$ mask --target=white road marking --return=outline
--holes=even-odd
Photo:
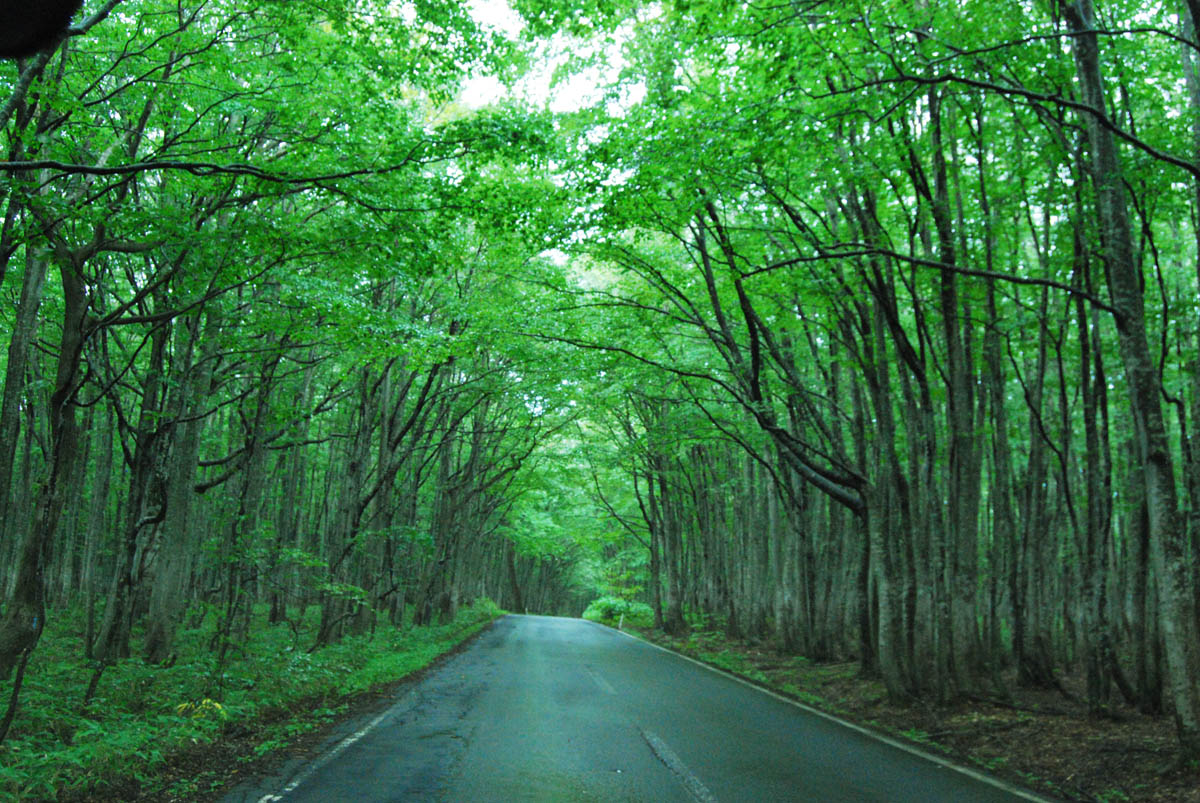
[[[652,732],[645,729],[640,729],[642,736],[655,754],[672,772],[678,776],[686,789],[698,803],[717,803],[717,799],[689,769],[661,738]]]
[[[617,693],[613,686],[605,679],[590,667],[585,667],[585,670],[601,690],[609,694],[615,695]]]
[[[956,772],[1009,793],[1021,799],[1035,803],[1052,803],[1051,799],[1043,797],[1004,781],[976,771],[877,732],[840,718],[770,690],[731,673],[726,672],[685,655],[673,651],[627,632],[618,630],[589,620],[580,620],[609,631],[617,633],[713,672],[816,716],[854,731],[928,761],[942,768]]]
[[[324,766],[346,749],[361,739],[371,731],[393,712],[395,704],[362,728],[341,741],[329,751],[309,765],[278,793],[265,795],[259,799],[256,803],[271,803],[282,800],[289,794],[310,778],[315,772]],[[401,700],[409,696],[405,693]]]

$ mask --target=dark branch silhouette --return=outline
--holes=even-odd
[[[0,58],[11,59],[28,57],[57,43],[66,33],[72,18],[82,5],[82,0],[0,0]]]

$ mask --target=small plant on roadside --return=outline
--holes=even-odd
[[[839,707],[831,705],[828,701],[816,694],[801,688],[795,684],[785,683],[780,686],[781,690],[794,697],[801,702],[813,707],[825,710],[836,711],[840,710]]]
[[[928,745],[933,745],[934,743],[929,733],[920,729],[910,728],[900,732],[900,735],[909,740],[915,742]]]
[[[1096,800],[1100,803],[1124,803],[1132,800],[1125,792],[1119,789],[1111,788],[1101,792],[1096,796]]]
[[[228,714],[222,704],[209,698],[204,698],[197,703],[187,702],[177,705],[175,709],[177,714],[195,719],[228,719]]]
[[[972,759],[976,763],[986,769],[993,772],[999,771],[1008,765],[1010,759],[1006,756],[997,756],[983,757],[973,756]]]

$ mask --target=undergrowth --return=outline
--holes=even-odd
[[[653,610],[645,603],[633,601],[618,596],[606,595],[593,600],[582,614],[582,618],[615,627],[624,627],[645,628],[652,627],[654,623]]]
[[[91,701],[84,707],[85,692],[97,667],[82,659],[80,614],[59,613],[51,621],[27,667],[18,714],[8,738],[0,747],[0,800],[41,800],[74,799],[134,788],[152,792],[164,783],[157,775],[171,755],[212,742],[232,732],[254,736],[253,755],[263,755],[344,711],[344,698],[401,678],[424,667],[502,613],[489,599],[464,608],[452,624],[419,628],[379,625],[373,634],[347,637],[328,647],[309,653],[315,621],[303,622],[298,630],[285,624],[267,626],[257,615],[248,637],[232,653],[219,673],[209,646],[215,626],[211,621],[177,634],[175,661],[168,666],[149,665],[134,657],[105,668]],[[7,701],[12,682],[0,682],[0,700]]]

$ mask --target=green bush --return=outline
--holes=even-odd
[[[583,614],[583,618],[609,625],[622,624],[622,615],[624,625],[642,628],[648,628],[653,626],[654,620],[653,612],[650,606],[645,603],[627,600],[619,597],[606,595],[598,598],[588,605]]]
[[[466,606],[470,611],[459,615],[461,619],[464,616],[475,619],[473,621],[490,621],[505,613],[493,600],[488,597],[478,597]]]

